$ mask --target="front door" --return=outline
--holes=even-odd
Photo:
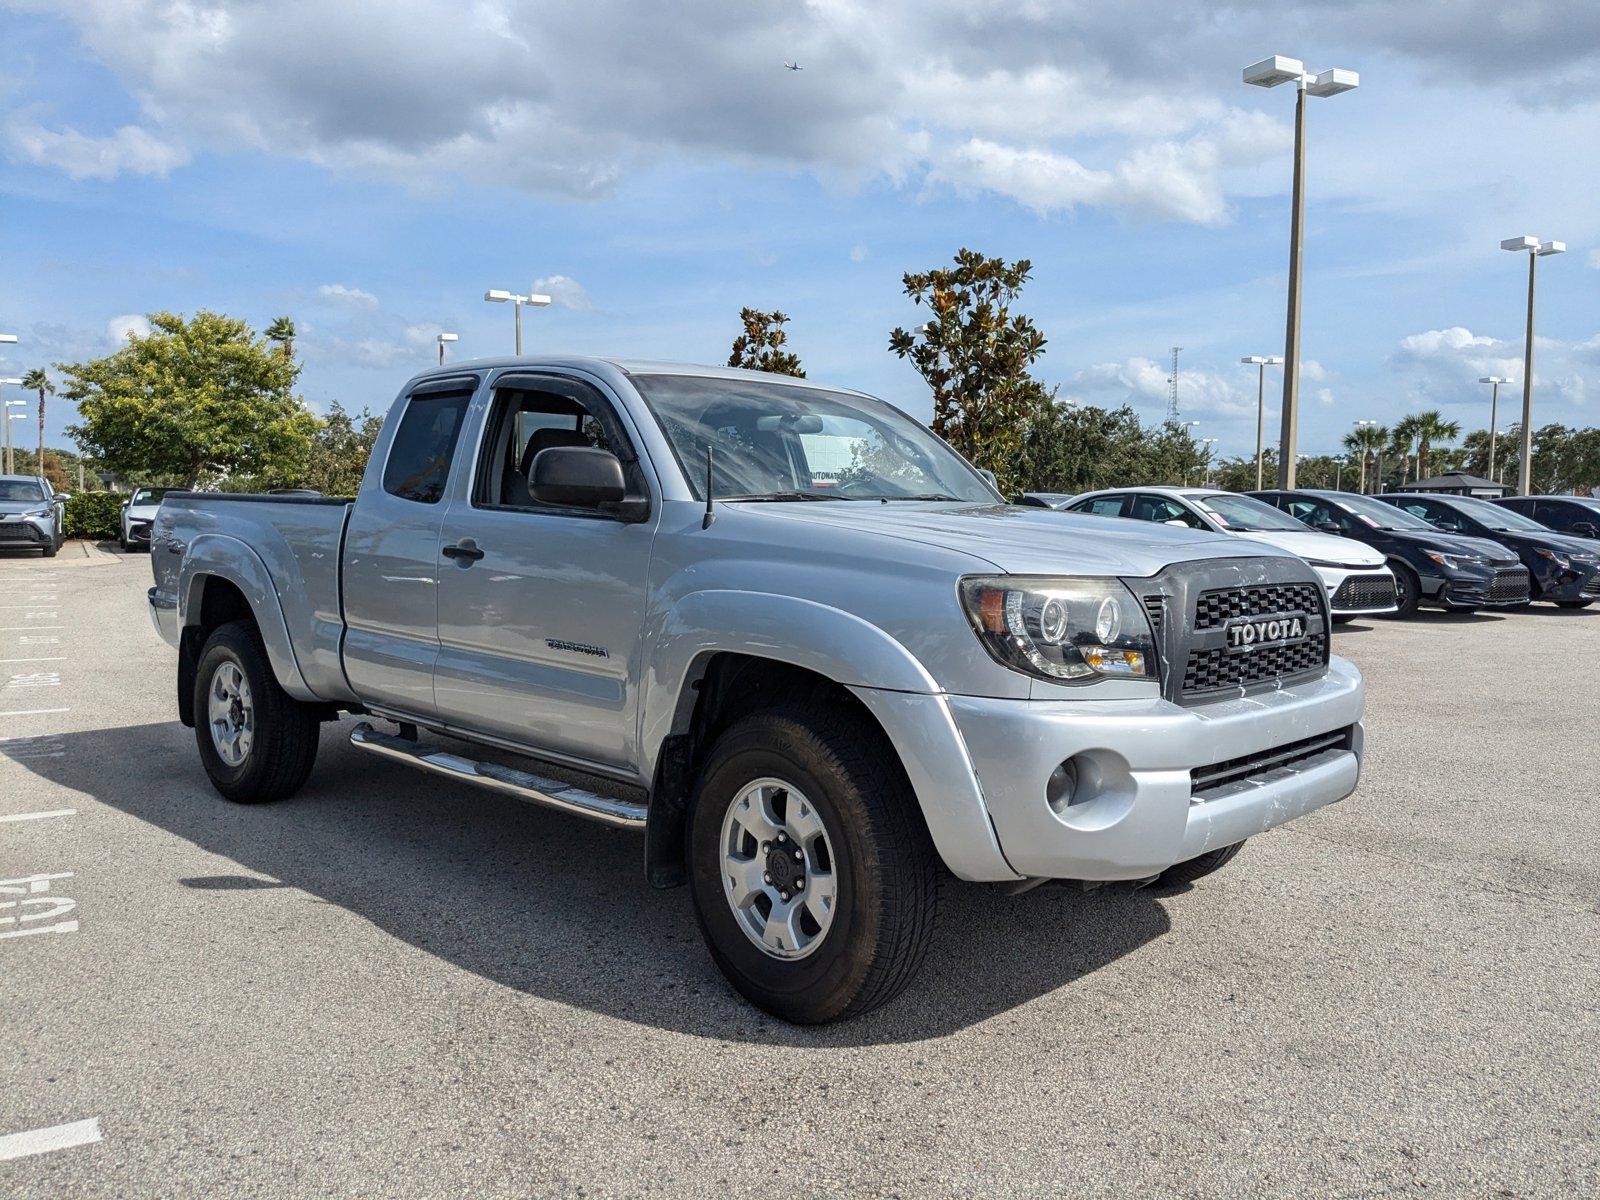
[[[534,459],[543,449],[577,445],[607,448],[623,460],[631,492],[650,494],[647,467],[638,458],[625,414],[591,383],[562,375],[520,373],[497,380],[473,479],[455,484],[440,538],[438,621],[440,647],[434,674],[435,703],[450,723],[556,756],[625,773],[638,765],[635,728],[640,649],[650,555],[659,506],[643,522],[629,523],[599,511],[539,504],[528,491],[528,475]]]

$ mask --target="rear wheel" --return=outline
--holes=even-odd
[[[749,715],[731,726],[713,746],[695,790],[690,829],[691,890],[699,923],[713,958],[733,987],[755,1005],[785,1020],[809,1025],[860,1015],[891,1000],[910,983],[931,941],[942,887],[941,868],[908,783],[881,739],[862,735],[859,718],[820,704]]]
[[[1233,860],[1244,847],[1245,841],[1236,844],[1211,851],[1168,868],[1158,876],[1155,882],[1156,887],[1178,886],[1189,884],[1218,870]]]
[[[1421,597],[1420,581],[1414,570],[1403,563],[1395,562],[1390,564],[1395,580],[1397,609],[1389,615],[1397,619],[1413,617],[1416,613]]]
[[[301,788],[315,763],[321,723],[312,707],[292,699],[278,684],[255,625],[248,621],[234,621],[216,628],[202,649],[196,672],[194,699],[195,730],[201,761],[216,790],[228,799],[240,803],[259,803],[285,798]]]

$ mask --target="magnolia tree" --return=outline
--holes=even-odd
[[[1030,275],[1031,263],[1025,259],[1010,263],[963,248],[956,254],[954,267],[903,275],[904,294],[930,311],[929,319],[915,329],[896,328],[890,335],[889,350],[912,363],[933,392],[933,430],[976,464],[995,473],[1003,493],[1009,495],[1025,486],[1021,457],[1030,417],[1052,396],[1028,371],[1045,349],[1045,338],[1028,317],[1013,311],[1013,304]]]
[[[798,356],[786,348],[788,339],[784,326],[790,319],[782,312],[777,310],[766,312],[745,306],[739,315],[744,329],[734,340],[727,366],[804,378],[805,374]]]

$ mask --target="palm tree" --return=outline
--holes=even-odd
[[[296,330],[293,320],[285,315],[272,319],[265,331],[265,336],[268,340],[278,343],[284,356],[292,358]]]
[[[36,390],[39,398],[38,407],[38,457],[36,461],[37,473],[42,479],[45,475],[44,464],[45,438],[45,410],[47,393],[54,393],[55,390],[43,368],[34,368],[23,375],[22,386],[26,389]]]
[[[1346,449],[1358,456],[1360,467],[1360,477],[1357,491],[1366,492],[1367,459],[1376,452],[1379,453],[1378,464],[1381,470],[1381,449],[1388,440],[1389,432],[1386,427],[1371,425],[1362,425],[1344,436],[1343,443]]]
[[[1418,479],[1428,478],[1428,463],[1432,442],[1449,442],[1460,435],[1460,424],[1456,421],[1447,420],[1435,409],[1415,414],[1416,432],[1418,443]]]
[[[1415,451],[1419,436],[1419,418],[1415,415],[1409,415],[1396,422],[1392,430],[1389,449],[1402,457],[1402,488],[1408,482],[1411,456]],[[1419,479],[1421,478],[1419,462]]]

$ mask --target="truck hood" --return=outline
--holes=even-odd
[[[1278,547],[1305,559],[1347,566],[1382,566],[1386,560],[1382,552],[1356,540],[1324,533],[1270,530],[1239,532],[1236,536]]]
[[[1059,512],[1033,507],[905,502],[881,503],[860,501],[738,504],[745,512],[816,528],[834,528],[958,551],[984,561],[1004,573],[1147,577],[1174,563],[1221,558],[1282,557],[1288,552],[1227,535],[1114,518]]]

